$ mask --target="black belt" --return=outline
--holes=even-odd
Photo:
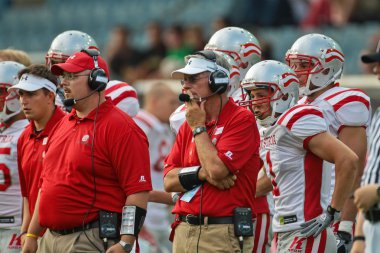
[[[66,235],[78,232],[85,230],[87,230],[93,228],[98,228],[99,226],[99,222],[100,221],[96,220],[94,221],[93,221],[84,225],[85,226],[76,227],[68,229],[64,229],[60,230],[50,229],[50,231],[52,231],[61,235]]]
[[[179,215],[178,218],[179,221],[185,222],[191,225],[202,225],[206,223],[209,224],[233,224],[233,217],[210,217],[204,216],[200,217],[195,215],[187,214],[189,215]]]
[[[365,213],[365,218],[372,223],[374,223],[380,221],[380,209],[371,209],[366,212]]]

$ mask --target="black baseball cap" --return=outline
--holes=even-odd
[[[376,53],[369,54],[363,55],[361,57],[362,62],[367,63],[369,63],[380,62],[380,40],[379,42],[376,49]]]

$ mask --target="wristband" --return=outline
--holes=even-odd
[[[194,166],[190,167],[185,167],[181,169],[178,173],[179,181],[183,188],[187,190],[187,191],[191,190],[199,185],[200,185],[204,182],[199,179],[198,175],[201,168],[201,166]]]
[[[365,241],[365,236],[354,236],[353,241],[353,242],[356,241]]]
[[[26,236],[27,237],[29,237],[37,239],[39,238],[39,236],[35,234],[31,233],[27,233]]]
[[[19,236],[21,236],[27,233],[28,232],[25,231],[21,232]]]

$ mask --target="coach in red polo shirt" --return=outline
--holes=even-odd
[[[19,138],[17,145],[20,183],[23,199],[23,218],[21,230],[22,237],[24,241],[31,217],[34,211],[39,189],[38,186],[42,170],[42,162],[46,146],[51,130],[64,115],[61,109],[55,106],[54,101],[56,95],[57,83],[57,79],[45,65],[32,65],[21,70],[18,74],[20,81],[17,85],[11,87],[9,90],[16,90],[20,97],[20,101],[24,113],[26,117],[30,122]]]
[[[66,102],[72,104],[74,109],[57,124],[47,146],[44,164],[40,193],[36,206],[40,212],[35,212],[27,235],[26,246],[30,247],[30,253],[36,248],[36,240],[32,237],[40,232],[42,226],[48,228],[39,244],[39,252],[100,252],[111,246],[106,252],[129,252],[141,226],[146,212],[148,196],[151,186],[148,144],[146,136],[128,115],[114,106],[111,100],[103,94],[108,80],[108,67],[104,60],[94,51],[74,53],[65,63],[53,65],[52,70],[53,74],[62,76],[62,84],[65,92]],[[99,236],[99,210],[118,214],[119,219],[121,239],[103,241]],[[104,231],[110,231],[108,225]]]
[[[229,71],[231,67],[221,55],[206,50],[187,57],[187,65],[183,68],[173,72],[173,77],[182,79],[183,89],[190,95],[190,99],[182,97],[186,102],[186,122],[181,126],[174,145],[165,162],[166,166],[164,173],[164,185],[166,191],[182,193],[173,210],[176,215],[176,220],[173,225],[174,229],[173,252],[240,252],[238,237],[234,235],[233,215],[235,208],[241,207],[253,209],[253,199],[255,195],[255,186],[258,172],[262,166],[258,151],[259,145],[259,135],[253,113],[236,105],[227,95],[229,87]],[[244,237],[243,244],[244,252],[252,252],[253,246],[253,236]]]

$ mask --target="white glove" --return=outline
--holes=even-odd
[[[326,211],[325,211],[320,215],[313,219],[301,224],[301,233],[304,237],[308,237],[312,236],[316,237],[325,229],[330,226],[334,220],[339,220],[340,216],[340,212],[333,208],[329,205]]]

